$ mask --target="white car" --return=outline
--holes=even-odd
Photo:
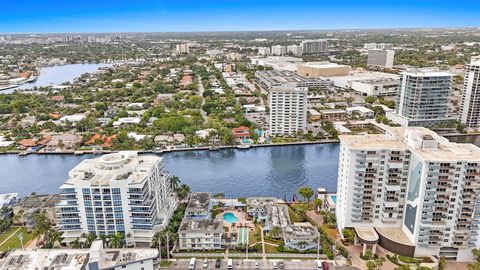
[[[203,262],[203,268],[208,268],[208,260],[205,258]]]
[[[259,269],[259,262],[256,261],[254,264],[254,268],[257,269]]]
[[[273,262],[272,265],[272,269],[278,269],[277,262]]]

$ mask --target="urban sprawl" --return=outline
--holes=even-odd
[[[298,269],[467,269],[480,269],[480,148],[473,144],[453,142],[446,138],[478,135],[480,127],[480,28],[453,28],[445,29],[244,32],[0,35],[0,153],[24,155],[47,154],[98,154],[79,163],[69,172],[58,194],[34,194],[19,198],[17,191],[0,195],[0,269]],[[174,151],[222,151],[226,148],[250,148],[309,143],[339,143],[337,190],[329,192],[321,186],[302,186],[292,198],[262,197],[230,198],[204,190],[192,190],[183,180],[170,173],[159,153]],[[42,78],[44,68],[87,64],[103,64],[96,72],[80,74],[72,81],[22,89]]]

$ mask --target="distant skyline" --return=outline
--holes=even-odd
[[[1,4],[2,10],[0,18],[0,33],[53,33],[76,32],[182,32],[209,31],[307,30],[346,29],[420,28],[425,27],[439,28],[446,27],[479,27],[480,0],[459,0],[455,1],[439,0],[427,0],[379,1],[375,0],[355,1],[337,0],[333,1],[279,0],[247,0],[237,1],[215,0],[138,0],[134,1],[116,0],[87,1],[83,0],[25,0],[21,2],[3,0]]]

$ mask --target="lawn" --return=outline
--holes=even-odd
[[[273,246],[271,245],[265,244],[265,252],[268,254],[275,253],[279,253],[277,248],[278,248],[277,246]]]
[[[0,234],[0,243],[1,243],[6,239],[14,232],[19,228],[17,227],[12,226],[9,228],[4,232]]]
[[[291,207],[288,207],[288,210],[291,222],[293,223],[298,222],[303,222],[303,219],[296,213],[295,212]]]
[[[33,234],[29,233],[28,233],[26,229],[22,227],[19,231],[18,233],[17,233],[3,244],[3,245],[0,246],[0,251],[5,251],[13,249],[17,249],[21,248],[21,243],[17,236],[18,236],[19,233],[23,234],[23,242],[25,247],[33,238]]]

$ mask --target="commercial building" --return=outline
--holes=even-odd
[[[312,78],[306,78],[302,77],[291,71],[268,70],[270,71],[256,71],[255,76],[257,80],[267,91],[275,87],[280,87],[286,84],[293,84],[297,87],[301,87],[314,88],[318,87],[325,88],[329,87],[332,85],[330,81],[324,79]]]
[[[368,52],[367,65],[370,66],[384,68],[393,69],[394,57],[395,52],[392,50],[369,50]]]
[[[387,112],[387,117],[391,120],[403,126],[430,126],[438,123],[447,122],[452,120],[449,113],[449,103],[453,90],[452,86],[453,82],[453,75],[446,72],[430,71],[414,70],[401,73],[401,79],[397,101],[397,107],[395,112]]]
[[[320,39],[321,40],[306,40],[301,42],[301,45],[303,54],[315,54],[324,53],[328,52],[328,42],[329,41]]]
[[[336,64],[337,63],[323,62],[308,62],[306,63],[302,63],[297,65],[297,74],[303,77],[308,78],[333,77],[331,76],[345,76],[349,74],[350,68],[349,66]]]
[[[366,96],[384,97],[389,96],[393,96],[397,94],[400,81],[395,79],[370,79],[372,80],[367,80],[351,81],[351,88],[356,91],[361,93]]]
[[[4,264],[0,266],[0,270],[29,269],[71,269],[94,270],[115,270],[119,269],[134,270],[142,269],[145,270],[151,270],[158,269],[159,265],[159,253],[157,249],[103,249],[103,245],[102,241],[98,240],[93,242],[89,250],[85,249],[43,249],[15,250],[9,253],[5,260]]]
[[[69,172],[68,178],[60,188],[62,199],[56,206],[58,223],[58,228],[63,234],[63,241],[69,243],[84,234],[109,235],[121,233],[127,236],[126,241],[137,246],[149,246],[155,233],[166,226],[177,204],[176,194],[172,191],[169,182],[169,173],[165,171],[162,158],[151,155],[139,155],[135,152],[120,152],[101,156],[97,158],[84,160]]]
[[[286,84],[281,86],[270,89],[269,94],[270,118],[270,134],[274,136],[292,136],[296,135],[298,131],[306,132],[307,124],[307,103],[308,87],[298,87],[294,84]]]
[[[251,58],[251,64],[259,66],[270,67],[274,69],[274,70],[283,71],[296,71],[297,67],[297,64],[303,62],[303,59],[301,58],[285,56],[268,56],[270,57],[262,58]]]
[[[303,53],[302,46],[296,45],[288,45],[287,48],[287,54],[291,54],[290,53],[294,55],[295,56],[301,56]]]
[[[480,59],[472,59],[472,62],[468,65],[466,67],[464,82],[463,91],[462,101],[460,111],[460,121],[465,124],[467,129],[474,130],[478,130],[480,127]]]
[[[392,50],[393,48],[393,44],[381,43],[368,43],[364,44],[364,49],[371,50]]]
[[[275,45],[271,47],[271,54],[275,56],[281,56],[286,55],[287,51],[286,52],[286,47],[282,45]]]
[[[422,127],[384,127],[384,134],[352,135],[340,135],[340,148],[337,191],[336,213],[338,229],[351,228],[355,229],[359,243],[363,245],[364,249],[371,248],[374,252],[378,244],[389,251],[406,256],[445,256],[448,260],[469,261],[473,260],[472,249],[480,245],[479,233],[480,213],[476,210],[480,204],[480,148],[470,144],[459,144],[451,142],[432,131]]]
[[[188,53],[187,54],[190,52],[190,47],[188,43],[183,43],[181,44],[176,44],[175,49],[175,53],[178,54]]]

